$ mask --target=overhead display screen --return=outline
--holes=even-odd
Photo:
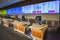
[[[50,1],[52,2],[47,2],[35,4],[31,5],[25,6],[22,7],[22,11],[25,13],[59,13],[59,1]]]
[[[6,10],[0,10],[0,14],[6,14]]]
[[[6,12],[8,14],[17,14],[18,12],[18,14],[22,13],[22,8],[21,7],[17,7],[15,8],[7,9]]]
[[[8,9],[6,11],[7,14],[19,14],[26,13],[24,14],[32,13],[30,14],[39,13],[59,13],[59,1],[49,1],[51,2],[47,2],[35,4],[23,6],[14,8]]]

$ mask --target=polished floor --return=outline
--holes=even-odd
[[[6,28],[1,25],[0,26],[0,40],[32,40],[30,39],[24,35],[20,33],[18,35],[18,33],[13,31],[8,28]]]
[[[0,25],[0,40],[31,40],[31,39],[21,33],[19,33],[10,29],[11,28],[7,28],[2,25]],[[60,40],[60,32],[58,33],[53,32],[51,33],[52,32],[47,32],[47,38],[44,38],[44,40]]]
[[[47,40],[60,40],[60,31],[59,33],[51,32],[53,33],[49,32],[47,38]]]

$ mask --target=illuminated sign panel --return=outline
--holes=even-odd
[[[7,9],[6,12],[8,14],[18,14],[22,13],[22,8],[21,7],[17,7],[15,8]]]
[[[6,10],[0,10],[0,14],[6,14]]]
[[[25,13],[59,13],[59,1],[52,1],[48,2],[41,3],[30,5],[24,6],[22,7],[22,11]],[[56,7],[57,7],[57,8],[56,9]]]
[[[8,9],[6,11],[7,14],[20,14],[25,13],[26,14],[31,13],[32,14],[37,13],[41,14],[39,13],[59,13],[59,1],[50,1],[50,2],[38,3],[39,4],[28,5],[20,7],[19,7]]]

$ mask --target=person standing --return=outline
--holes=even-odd
[[[25,21],[25,17],[26,16],[22,15],[22,21]]]

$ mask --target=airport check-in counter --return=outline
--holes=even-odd
[[[5,26],[8,26],[9,24],[8,20],[3,18],[3,20],[2,20]]]
[[[28,22],[23,22],[15,21],[13,22],[14,28],[14,30],[19,31],[24,33],[25,31],[25,26],[23,25],[27,24],[31,24]]]
[[[12,19],[8,19],[2,18],[3,25],[7,27],[8,27],[10,22],[12,23],[13,20]]]
[[[43,40],[43,38],[45,31],[48,27],[46,24],[38,25],[40,24],[33,24],[32,28],[33,26],[32,31],[32,36],[37,39],[39,40]],[[34,33],[34,31],[35,31],[35,32]]]
[[[31,30],[32,34],[32,38],[39,40],[43,40],[43,36],[45,31],[48,27],[48,25],[44,24],[38,25],[40,24],[34,23],[33,24]],[[26,26],[24,26],[25,24],[29,25],[30,23],[31,22],[26,22],[24,21],[20,22],[16,20],[13,21],[15,22],[10,22],[13,24],[14,28],[14,30],[24,34],[25,32],[25,30]],[[8,22],[3,23],[7,25],[8,25]],[[6,21],[5,18],[4,21]]]
[[[39,40],[43,40],[43,37],[45,30],[49,27],[45,24],[43,24],[41,25],[33,23],[31,30],[32,34],[32,37],[35,39]],[[25,21],[21,22],[15,21],[14,24],[14,29],[18,31],[23,33],[24,35],[25,31],[25,26],[23,25],[28,24],[30,24],[30,22],[23,22]]]

